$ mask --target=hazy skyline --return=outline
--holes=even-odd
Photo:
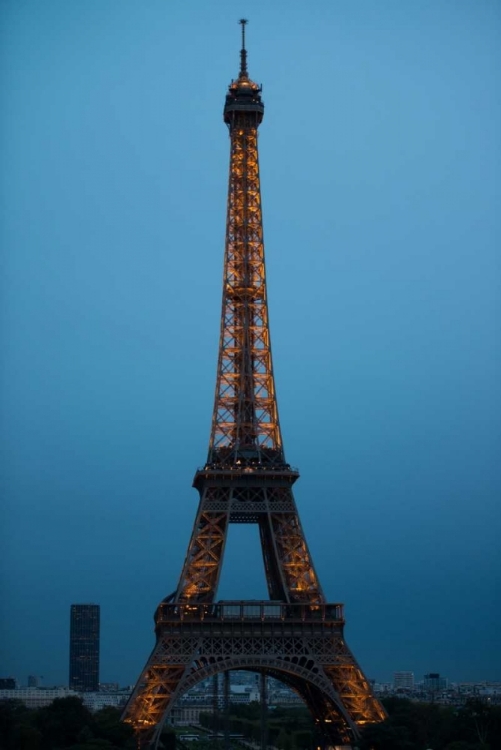
[[[387,681],[395,670],[436,671],[454,680],[501,679],[500,596],[501,403],[500,268],[501,210],[501,6],[492,0],[399,1],[235,3],[85,0],[5,1],[1,20],[2,132],[2,342],[0,447],[2,455],[2,602],[0,676],[44,675],[45,684],[68,683],[70,603],[101,604],[101,681],[135,682],[154,644],[152,615],[159,601],[176,588],[199,499],[190,482],[206,457],[217,362],[229,144],[221,113],[228,84],[238,73],[239,17],[248,17],[249,73],[262,86],[265,111],[259,141],[270,318],[279,409],[287,459],[302,472],[294,495],[326,598],[346,603],[346,638],[368,677]],[[265,580],[256,527],[231,525],[219,598],[266,598]]]

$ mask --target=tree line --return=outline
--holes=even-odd
[[[478,700],[470,700],[461,708],[430,703],[419,703],[400,698],[389,698],[383,701],[389,717],[381,724],[366,726],[357,747],[361,750],[501,750],[501,706],[493,706]],[[267,734],[268,744],[283,750],[314,750],[320,743],[307,707],[287,708],[278,708],[268,711]],[[260,704],[255,703],[245,706],[231,705],[229,721],[230,732],[242,734],[251,741],[259,744],[261,735]],[[210,714],[201,714],[200,723],[208,728],[214,728],[214,717]]]
[[[472,700],[459,708],[431,703],[419,703],[400,698],[388,698],[383,701],[389,717],[380,724],[366,727],[358,744],[360,750],[501,750],[501,706],[493,706],[478,700]],[[120,721],[120,710],[109,707],[92,714],[78,697],[68,697],[55,700],[51,705],[38,709],[28,709],[19,701],[12,700],[0,701],[0,750],[135,750],[136,744],[131,727]],[[306,707],[285,708],[277,707],[267,710],[267,744],[282,750],[316,750],[321,741]],[[261,707],[258,702],[245,705],[230,705],[229,733],[242,735],[250,741],[259,744],[261,739]],[[201,713],[200,724],[212,732],[223,732],[223,714]],[[177,740],[170,728],[166,727],[165,746],[171,750],[177,745],[179,750],[186,750],[187,746]],[[220,748],[223,743],[209,740],[208,735],[200,744]],[[197,743],[191,742],[188,750],[197,750]]]
[[[107,707],[95,713],[90,712],[79,697],[73,696],[54,700],[49,706],[37,709],[27,708],[22,702],[15,700],[0,700],[0,750],[136,750],[136,744],[131,727],[120,721],[121,711],[112,707]]]

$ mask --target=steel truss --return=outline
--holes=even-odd
[[[368,683],[343,637],[343,606],[339,604],[307,605],[247,601],[243,602],[222,602],[215,605],[161,604],[156,613],[158,640],[129,703],[131,720],[142,736],[141,744],[157,742],[169,708],[178,697],[201,681],[221,672],[240,670],[263,672],[285,682],[305,700],[328,744],[351,742],[358,737],[359,727],[368,722],[381,720],[385,714],[373,697]]]
[[[342,605],[326,603],[303,532],[292,491],[298,472],[286,463],[280,428],[272,363],[267,301],[257,137],[264,110],[260,87],[248,78],[244,44],[239,78],[230,84],[223,116],[229,128],[231,144],[221,326],[215,398],[207,463],[195,473],[194,485],[200,493],[200,501],[189,546],[176,592],[159,606],[156,613],[156,644],[122,716],[136,728],[140,747],[157,744],[164,720],[177,698],[200,681],[218,673],[236,669],[255,670],[278,678],[290,685],[305,700],[327,743],[353,742],[364,723],[381,721],[386,715],[344,639]],[[228,529],[230,523],[256,523],[259,528],[270,602],[215,603]]]

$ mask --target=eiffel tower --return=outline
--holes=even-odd
[[[196,472],[193,483],[201,498],[177,590],[159,604],[155,614],[156,643],[125,709],[123,719],[135,727],[140,748],[157,747],[164,721],[176,700],[196,684],[219,673],[234,670],[255,671],[281,680],[303,698],[317,725],[325,747],[356,742],[363,724],[382,721],[386,715],[345,641],[343,604],[326,602],[300,522],[291,487],[300,475],[285,460],[278,414],[269,331],[257,141],[257,133],[264,111],[260,88],[248,75],[245,42],[245,19],[241,19],[242,40],[239,77],[229,85],[223,115],[230,134],[230,163],[221,326],[215,398],[207,462]],[[258,526],[270,600],[215,601],[229,524],[254,523]]]

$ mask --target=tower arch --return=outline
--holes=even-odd
[[[183,695],[202,681],[221,673],[228,671],[246,671],[265,674],[282,682],[297,692],[309,708],[311,700],[310,694],[312,690],[330,705],[350,732],[356,733],[357,729],[334,686],[318,668],[313,659],[303,656],[286,657],[278,662],[277,658],[272,656],[255,657],[235,656],[200,660],[200,664],[196,666],[184,682],[185,689]]]
[[[220,674],[233,671],[247,671],[265,675],[278,680],[296,692],[303,700],[320,732],[325,733],[327,741],[331,740],[332,731],[325,732],[325,724],[333,724],[336,728],[336,736],[343,741],[350,741],[358,737],[358,729],[345,707],[341,698],[332,684],[318,668],[313,660],[303,656],[285,657],[279,665],[276,658],[272,656],[255,657],[251,656],[235,656],[233,657],[203,657],[195,659],[178,690],[170,703],[170,707],[185,694],[202,682]],[[153,747],[157,747],[169,713],[167,710],[156,727],[152,740]]]

